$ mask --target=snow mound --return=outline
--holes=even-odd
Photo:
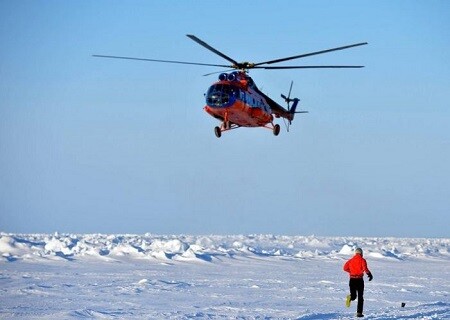
[[[285,259],[345,259],[354,254],[355,247],[362,247],[366,257],[377,259],[393,259],[400,260],[421,258],[445,259],[450,261],[450,239],[380,238],[332,237],[300,236],[248,235],[223,236],[217,235],[204,236],[178,235],[169,236],[148,234],[142,235],[70,234],[18,234],[0,233],[0,261],[9,261],[33,259],[55,259],[76,260],[89,258],[106,260],[127,259],[139,259],[188,262],[207,262],[220,261],[224,258],[249,257],[253,256],[262,258]]]

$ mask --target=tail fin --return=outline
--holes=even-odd
[[[292,121],[294,118],[296,111],[296,109],[300,100],[301,99],[295,98],[290,100],[294,102],[293,103],[292,107],[288,110],[291,115],[291,117],[290,121]]]
[[[309,113],[309,111],[296,111],[296,109],[300,100],[301,99],[295,98],[290,100],[294,102],[292,106],[289,110],[289,114],[290,113],[292,117],[291,117],[290,121],[291,123],[294,118],[294,115],[300,113]]]

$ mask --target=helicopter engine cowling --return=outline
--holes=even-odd
[[[218,78],[220,81],[226,81],[228,78],[228,74],[226,73],[221,73]]]
[[[229,81],[234,81],[238,78],[237,77],[235,73],[229,73],[227,77]]]

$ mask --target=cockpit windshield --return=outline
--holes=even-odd
[[[209,106],[216,107],[224,107],[228,105],[233,103],[238,96],[239,98],[239,88],[228,84],[216,84],[211,86],[208,91],[206,95],[206,102]]]

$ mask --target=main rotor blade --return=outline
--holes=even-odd
[[[264,62],[256,63],[255,66],[258,66],[264,64],[270,64],[277,63],[290,60],[316,55],[330,52],[335,51],[347,49],[368,44],[367,42],[362,42],[364,43],[360,43],[339,47],[325,50],[309,53],[299,55],[290,57],[272,60]]]
[[[188,37],[199,44],[211,51],[215,53],[228,61],[234,64],[234,65],[238,65],[239,63],[233,59],[227,56],[221,52],[214,48],[209,45],[205,42],[193,35],[187,34],[187,38]]]
[[[262,69],[317,69],[336,68],[362,68],[365,66],[256,66],[253,68]]]
[[[151,59],[141,58],[129,57],[119,56],[99,55],[93,55],[93,57],[108,58],[120,59],[133,60],[143,61],[158,62],[166,63],[183,64],[193,65],[210,66],[221,67],[226,68],[230,68],[233,67],[229,65],[209,64],[204,63],[188,62],[179,61],[165,60]]]

